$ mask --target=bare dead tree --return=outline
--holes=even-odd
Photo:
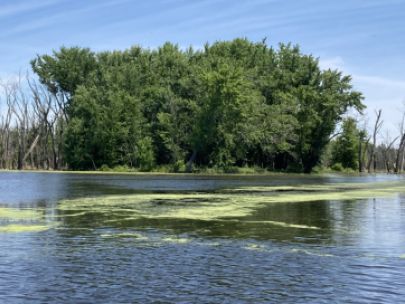
[[[11,90],[13,100],[12,105],[12,110],[16,118],[16,127],[18,135],[17,169],[21,170],[24,169],[25,165],[24,157],[26,148],[27,135],[29,127],[29,101],[22,87],[21,78],[20,74],[17,81],[11,85],[12,92]]]
[[[401,172],[403,168],[404,159],[405,139],[405,110],[402,117],[402,120],[399,127],[400,137],[399,135],[400,141],[398,148],[396,152],[395,166],[395,170],[394,168],[395,173],[401,173]]]
[[[12,113],[13,101],[11,91],[11,89],[8,83],[1,83],[1,95],[5,101],[7,109],[5,112],[4,117],[2,114],[1,130],[1,134],[2,156],[1,167],[5,169],[11,169],[11,164],[10,157],[11,159],[10,150],[10,130],[13,112]]]
[[[387,130],[385,137],[385,142],[382,149],[382,153],[384,161],[385,166],[387,173],[390,173],[392,168],[394,167],[394,164],[391,165],[391,161],[390,152],[392,151],[394,143],[398,140],[399,136],[396,137],[392,140],[391,140],[389,132]]]
[[[52,105],[51,104],[52,102],[48,95],[44,93],[38,85],[35,80],[30,80],[27,76],[27,82],[31,92],[33,101],[33,109],[36,116],[38,120],[38,132],[41,137],[42,141],[42,148],[39,154],[39,162],[44,164],[45,169],[50,169],[50,162],[48,150],[49,140],[49,135],[52,131],[49,127],[49,118]]]
[[[29,168],[58,169],[64,166],[62,153],[66,121],[65,119],[66,109],[61,107],[62,100],[56,95],[48,90],[44,85],[29,77],[24,78],[19,75],[14,79],[0,82],[0,168],[9,169],[24,169]]]
[[[371,170],[371,166],[373,165],[373,169],[375,173],[376,169],[376,162],[377,164],[376,157],[376,151],[377,137],[382,127],[383,123],[381,119],[382,114],[382,110],[381,109],[377,111],[375,111],[376,116],[376,120],[374,125],[373,134],[372,139],[373,137],[373,142],[369,150],[369,157],[367,166],[367,170],[370,174]]]
[[[42,133],[43,142],[42,147],[43,153],[43,157],[45,160],[45,166],[48,170],[51,166],[50,164],[52,161],[52,168],[55,170],[61,166],[61,153],[63,141],[63,127],[65,119],[65,108],[61,106],[61,102],[58,98],[58,96],[52,93],[43,85],[39,84],[34,79],[28,79],[27,81],[31,92],[34,103],[34,111],[38,117],[40,129]]]

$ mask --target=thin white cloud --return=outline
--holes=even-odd
[[[319,64],[322,69],[337,69],[347,74],[352,75],[354,89],[362,92],[365,98],[364,103],[367,107],[365,113],[368,118],[368,127],[371,128],[375,119],[374,111],[380,109],[383,111],[384,128],[384,133],[388,132],[392,134],[396,134],[398,125],[401,121],[404,109],[405,93],[405,80],[399,79],[393,79],[380,76],[351,73],[354,69],[349,67],[345,62],[342,57],[337,56],[335,57],[320,59]]]
[[[76,17],[96,10],[103,9],[122,4],[130,2],[132,0],[114,0],[116,1],[103,2],[101,1],[95,4],[86,3],[88,4],[56,12],[50,16],[45,14],[43,17],[31,20],[25,20],[19,24],[5,31],[3,30],[0,36],[1,38],[7,37],[18,34],[22,34],[36,30],[42,29],[60,23],[64,21],[71,21]],[[35,6],[33,5],[24,7],[20,7],[20,11],[18,12],[23,12],[23,10],[35,9],[51,5],[61,1],[62,0],[49,0]],[[14,8],[16,14],[18,10],[17,4]],[[10,13],[13,8],[10,7]]]
[[[52,5],[56,4],[61,1],[59,0],[48,0],[44,1],[31,1],[19,2],[7,5],[0,5],[0,17],[2,17],[11,16],[38,9]]]

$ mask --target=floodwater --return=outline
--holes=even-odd
[[[142,175],[22,173],[0,172],[0,303],[302,303],[405,303],[405,178],[393,175],[357,176],[307,176],[299,175],[243,176]]]

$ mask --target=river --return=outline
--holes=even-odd
[[[312,176],[297,175],[225,176],[126,174],[79,174],[2,172],[0,176],[0,303],[294,303],[405,303],[405,180],[403,176],[387,175],[345,176],[336,175]]]

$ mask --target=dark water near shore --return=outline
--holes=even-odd
[[[217,204],[214,194],[223,193],[223,189],[296,185],[319,185],[405,181],[403,177],[385,175],[367,176],[308,176],[292,175],[258,176],[123,175],[54,174],[40,173],[0,173],[0,218],[0,303],[405,303],[405,195],[399,192],[387,197],[371,196],[366,199],[326,200],[265,204],[246,215],[226,218],[216,215],[198,218],[192,212],[184,213],[188,204],[202,203],[204,208]],[[132,210],[131,203],[116,204],[128,194],[138,203],[138,197],[148,197],[151,214],[136,215],[140,210]],[[79,203],[86,198],[95,196],[100,203],[106,195],[116,197],[114,205],[105,203],[93,209]],[[11,227],[43,225],[46,229],[1,231],[7,225]],[[180,206],[183,213],[167,217],[155,215],[162,210],[169,211]],[[20,209],[39,213],[41,218],[18,215]],[[246,199],[254,195],[257,201],[272,194],[265,192],[258,194],[246,194]],[[186,196],[201,193],[201,198]],[[241,197],[232,195],[232,203]],[[241,208],[242,204],[235,204],[234,208]],[[149,195],[159,194],[150,200]],[[20,218],[13,218],[15,212]]]

